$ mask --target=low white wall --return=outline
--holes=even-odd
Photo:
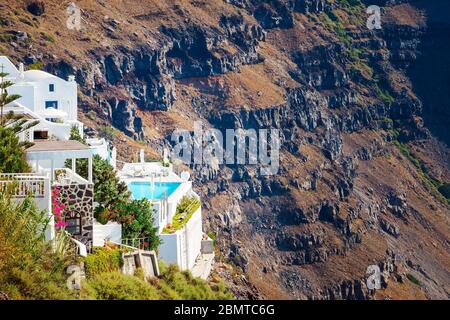
[[[96,139],[86,139],[86,141],[89,145],[90,149],[92,150],[94,155],[99,155],[102,159],[107,160],[108,160],[109,156],[108,148],[108,144],[104,138],[98,139],[94,138]]]
[[[193,215],[189,221],[186,225],[187,244],[188,258],[188,269],[192,269],[198,256],[200,255],[201,251],[201,243],[203,235],[202,227],[202,223],[201,206]]]
[[[162,241],[158,248],[158,255],[160,259],[169,264],[175,264],[179,265],[180,259],[180,253],[178,249],[179,237],[177,233],[172,234],[161,234],[160,237]]]
[[[178,265],[181,270],[192,269],[198,256],[201,254],[201,244],[203,232],[202,231],[201,208],[199,208],[192,216],[186,225],[180,230],[172,234],[161,234],[160,237],[163,242],[158,249],[159,258],[168,263],[174,263]]]
[[[111,222],[106,223],[108,224],[103,225],[99,223],[94,223],[93,228],[93,246],[104,246],[105,240],[109,239],[108,240],[112,242],[118,243],[122,243],[122,230],[121,232],[122,227],[119,223]]]

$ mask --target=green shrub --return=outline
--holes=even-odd
[[[207,234],[209,237],[210,238],[213,240],[214,244],[216,244],[217,238],[217,234],[215,232],[211,231],[210,230]]]
[[[14,130],[8,127],[9,128],[1,127],[0,125],[0,172],[9,173],[14,173],[29,172],[30,168],[25,158],[25,152]]]
[[[122,239],[128,239],[145,238],[144,248],[150,250],[157,249],[160,243],[160,239],[158,236],[158,228],[154,227],[155,214],[153,206],[149,200],[145,199],[139,200],[132,200],[128,202],[121,202],[114,206],[113,209],[104,211],[99,217],[104,221],[115,221],[122,224]]]
[[[26,199],[20,203],[14,201],[10,198],[8,190],[3,190],[0,195],[0,290],[13,299],[71,299],[76,297],[74,292],[67,289],[65,269],[72,261],[53,252],[51,243],[45,242],[44,237],[44,230],[47,223],[45,213],[37,210],[32,199]]]
[[[36,61],[38,62],[28,65],[28,69],[33,70],[39,70],[43,69],[44,65],[45,64],[41,61]]]
[[[390,94],[388,91],[381,89],[378,83],[375,83],[374,87],[375,91],[378,96],[384,103],[389,104],[393,103],[395,100]]]
[[[143,280],[133,276],[123,274],[119,272],[111,272],[107,273],[95,274],[92,278],[83,282],[81,296],[84,299],[113,300],[153,300],[162,298],[158,295],[158,290]]]
[[[420,286],[420,281],[411,274],[409,273],[407,273],[406,276],[408,279],[410,281],[415,284]]]
[[[54,36],[47,34],[43,32],[41,32],[42,37],[47,41],[51,43],[55,43],[56,42],[56,38],[55,40]]]
[[[118,178],[115,170],[108,161],[103,159],[98,155],[94,155],[93,160],[93,171],[94,193],[94,200],[100,204],[95,213],[97,219],[97,215],[106,208],[114,207],[115,205],[129,201],[130,194],[125,183]],[[88,178],[87,165],[87,161],[81,158],[79,163],[77,161],[77,173],[84,178]],[[70,162],[66,163],[66,167],[70,167]]]
[[[101,125],[101,126],[98,127],[98,132],[99,136],[105,138],[109,140],[113,140],[113,138],[117,136],[117,133],[113,127]]]
[[[95,247],[93,253],[84,258],[86,276],[90,277],[105,272],[109,272],[116,271],[120,270],[123,264],[122,253],[121,249],[112,249],[104,247]]]
[[[163,233],[173,233],[182,228],[189,220],[201,205],[200,201],[197,197],[193,196],[189,197],[190,196],[184,196],[181,200],[176,209],[176,213],[173,218],[172,224],[164,228]]]
[[[160,286],[167,296],[177,297],[178,299],[195,300],[227,300],[232,299],[231,295],[222,283],[210,286],[205,280],[198,278],[194,278],[190,272],[191,271],[186,271],[180,272],[178,266],[174,265],[170,265],[166,267],[163,266],[161,274],[161,279]]]
[[[167,266],[160,262],[160,268],[161,276],[152,278],[147,281],[143,280],[143,276],[137,270],[137,276],[124,275],[118,272],[100,273],[84,281],[81,296],[85,299],[131,300],[153,300],[157,299],[174,300],[228,300],[233,298],[223,283],[212,285],[201,279],[192,277],[189,271],[180,272],[176,265],[171,265]]]

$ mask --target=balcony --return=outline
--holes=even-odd
[[[88,180],[85,179],[76,173],[69,169],[65,168],[56,168],[58,169],[54,169],[54,173],[55,181],[54,179],[53,185],[57,186],[78,185],[85,185],[90,184]]]
[[[49,183],[49,178],[45,176],[40,175],[33,173],[0,173],[0,192],[5,192],[8,187],[10,193],[13,198],[24,198],[30,196],[37,198],[44,198],[48,195]]]
[[[45,234],[47,240],[53,239],[55,235],[53,215],[51,213],[51,186],[49,177],[41,174],[31,173],[0,173],[0,193],[6,192],[7,190],[12,200],[17,201],[22,201],[26,198],[29,197],[33,198],[36,205],[39,210],[46,211],[49,222]]]

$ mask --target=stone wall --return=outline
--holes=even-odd
[[[70,185],[66,185],[60,186],[62,203],[66,204],[65,214],[65,218],[81,218],[81,234],[73,234],[74,238],[80,241],[89,248],[92,247],[93,235],[93,184],[72,184]]]

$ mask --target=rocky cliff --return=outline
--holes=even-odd
[[[81,30],[66,29],[66,3],[58,1],[29,1],[25,4],[1,1],[1,52],[31,67],[42,67],[63,77],[74,73],[80,86],[80,117],[88,126],[88,132],[98,131],[120,146],[119,153],[125,160],[143,146],[153,155],[161,154],[162,146],[170,146],[170,135],[176,127],[192,130],[194,120],[223,131],[230,128],[258,129],[277,128],[281,133],[280,171],[276,176],[262,176],[256,165],[190,166],[197,185],[204,199],[206,231],[216,234],[220,259],[214,271],[226,280],[238,298],[349,299],[450,298],[450,245],[449,202],[441,187],[450,181],[450,161],[448,145],[448,112],[450,105],[448,94],[448,55],[435,53],[450,33],[448,23],[434,20],[431,1],[375,1],[382,9],[382,29],[370,31],[366,26],[366,3],[356,0],[264,0],[153,1],[79,1],[82,17]],[[380,266],[382,290],[367,289],[367,268],[370,264]],[[441,60],[438,81],[432,77],[427,67],[436,65]],[[434,83],[439,90],[433,93],[429,85]],[[439,125],[429,119],[439,119]]]

